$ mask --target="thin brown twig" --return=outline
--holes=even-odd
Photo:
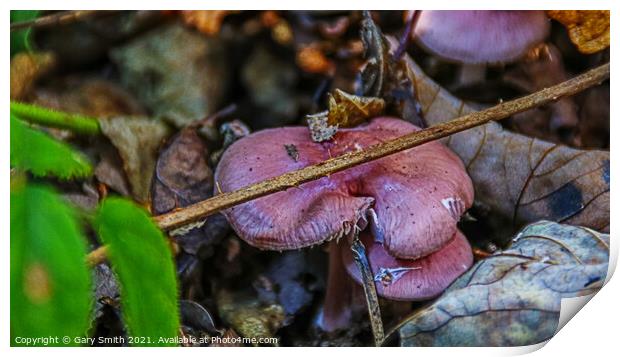
[[[394,53],[392,57],[394,61],[399,61],[405,52],[412,35],[412,32],[416,25],[420,15],[421,10],[409,10],[409,13],[406,22],[405,30],[401,36],[399,43],[399,45]]]
[[[351,245],[351,249],[353,253],[354,261],[360,272],[361,276],[362,284],[364,291],[372,330],[375,343],[377,347],[381,346],[384,341],[385,337],[381,314],[375,283],[371,268],[366,254],[366,250],[363,244],[359,239],[358,234],[359,232],[354,229],[353,232],[354,237]]]
[[[405,150],[493,121],[500,120],[521,112],[549,103],[563,97],[572,95],[598,84],[609,78],[610,66],[608,63],[559,84],[520,98],[502,103],[493,107],[466,115],[450,121],[400,137],[390,141],[369,147],[361,151],[351,152],[299,170],[290,172],[234,191],[219,194],[211,198],[165,214],[153,217],[157,225],[163,230],[169,230],[180,227],[233,206],[273,193],[285,190],[322,177]]]
[[[36,28],[60,25],[62,25],[82,20],[89,17],[103,15],[109,15],[118,12],[118,10],[72,10],[70,11],[63,11],[44,16],[31,20],[12,23],[10,26],[10,31],[13,31],[31,27],[32,28]]]

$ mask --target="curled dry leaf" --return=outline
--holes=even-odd
[[[226,10],[184,10],[180,12],[182,18],[185,23],[194,27],[203,34],[210,36],[218,34],[225,17],[231,14],[237,13],[240,11]]]
[[[356,126],[374,117],[380,116],[383,112],[385,107],[385,101],[377,97],[366,97],[349,94],[337,88],[334,92],[329,94],[328,111],[306,116],[312,139],[316,142],[321,142],[331,139],[339,127],[347,128]]]
[[[548,16],[560,22],[567,28],[570,39],[577,47],[581,53],[590,54],[597,52],[609,47],[610,41],[610,10],[547,10]]]
[[[461,277],[433,304],[410,317],[399,329],[402,346],[515,346],[535,344],[551,338],[558,327],[561,303],[561,299],[592,294],[602,287],[607,273],[609,254],[609,235],[598,233],[590,229],[542,221],[528,226],[515,237],[511,248],[480,261],[467,273]]]
[[[364,56],[367,62],[361,74],[361,85],[358,91],[363,95],[381,97],[386,100],[387,111],[393,111],[400,117],[423,129],[427,124],[422,116],[421,108],[416,97],[416,89],[411,78],[407,74],[407,69],[404,61],[399,58],[394,58],[394,54],[389,52],[392,46],[392,53],[400,46],[394,39],[385,37],[369,15],[365,13],[365,17],[362,23],[361,38],[364,49]]]
[[[150,182],[154,171],[158,148],[163,141],[169,134],[169,129],[163,122],[143,117],[114,117],[100,119],[100,126],[103,133],[112,143],[116,148],[123,162],[123,167],[131,187],[132,194],[137,201],[142,202],[147,202],[149,195]]]
[[[182,323],[200,331],[202,331],[217,335],[221,335],[224,331],[217,329],[213,318],[210,312],[203,306],[191,300],[179,300]]]
[[[135,38],[127,44],[110,52],[111,59],[118,65],[122,83],[134,93],[141,102],[151,110],[154,115],[165,118],[180,127],[194,120],[201,119],[219,106],[225,93],[228,74],[228,65],[225,53],[225,44],[217,38],[207,38],[179,24],[173,23],[155,29]]]
[[[131,192],[127,178],[123,168],[123,163],[118,152],[115,148],[106,145],[106,146],[101,149],[100,155],[100,159],[94,171],[95,176],[99,182],[104,184],[118,193],[124,196],[130,196]]]
[[[366,121],[371,118],[379,116],[383,113],[385,103],[383,99],[375,97],[363,97],[350,94],[338,89],[329,95],[329,110],[327,123],[330,125],[338,125],[338,127],[354,127]]]
[[[608,151],[590,150],[579,150],[506,131],[498,123],[492,122],[448,137],[445,142],[464,162],[475,187],[476,199],[495,213],[509,221],[511,231],[523,224],[545,219],[576,225],[585,226],[608,233],[610,217],[609,203],[610,195],[610,155]],[[419,66],[406,56],[407,75],[412,79],[419,102],[422,106],[424,118],[431,126],[475,111],[470,106],[452,95],[423,73]]]
[[[176,134],[161,152],[156,164],[151,190],[151,202],[153,214],[159,215],[211,197],[213,192],[213,174],[207,163],[209,155],[206,143],[199,137],[194,128],[189,127]],[[207,219],[189,227],[183,227],[175,232],[177,241],[185,252],[194,255],[204,246],[224,238],[228,231],[228,225],[223,217],[218,214],[207,217]]]

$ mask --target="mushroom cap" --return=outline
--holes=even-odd
[[[464,11],[442,10],[424,10],[420,14],[413,32],[414,39],[423,47],[434,54],[447,60],[465,63],[503,63],[515,60],[522,56],[531,48],[544,40],[549,33],[550,23],[544,11],[522,10],[480,10]]]
[[[454,235],[459,217],[473,203],[473,186],[459,158],[440,142],[432,142],[342,171],[320,179],[239,205],[223,212],[238,235],[248,243],[258,248],[274,250],[296,249],[321,243],[347,234],[355,224],[364,229],[369,208],[373,207],[377,217],[375,231],[380,232],[390,254],[403,258],[415,259],[437,251],[451,240]],[[320,143],[312,142],[307,127],[292,127],[262,130],[237,141],[226,150],[216,170],[215,179],[224,193],[350,152],[393,139],[420,129],[411,124],[396,118],[380,117],[372,120],[367,124],[349,129],[340,129],[330,142]],[[285,145],[295,145],[297,155],[291,155]]]
[[[473,265],[473,256],[471,248],[465,236],[457,229],[452,240],[438,251],[417,260],[398,259],[390,255],[382,245],[374,240],[372,236],[365,231],[360,238],[366,247],[368,259],[375,279],[375,285],[380,296],[393,300],[414,301],[431,299],[439,295],[455,280]],[[362,283],[359,270],[353,259],[351,248],[347,245],[341,245],[341,251],[344,263],[350,276],[358,283]]]

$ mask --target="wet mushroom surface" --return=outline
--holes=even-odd
[[[459,217],[473,202],[473,190],[471,182],[459,158],[438,142],[432,142],[351,169],[228,209],[223,212],[238,235],[248,243],[262,249],[279,250],[296,249],[319,244],[345,235],[360,221],[369,219],[370,224],[389,252],[398,257],[413,259],[425,256],[443,247],[454,235]],[[215,179],[221,192],[227,192],[350,152],[363,149],[417,130],[415,126],[399,119],[382,117],[356,128],[340,130],[330,142],[316,143],[311,140],[308,129],[304,127],[277,128],[260,131],[236,142],[225,152],[215,172]],[[295,145],[297,154],[291,156],[285,145]]]

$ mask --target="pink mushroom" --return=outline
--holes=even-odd
[[[435,295],[442,290],[471,264],[471,250],[465,239],[458,231],[456,225],[460,217],[473,201],[473,185],[459,158],[438,141],[426,144],[267,196],[227,209],[223,213],[239,237],[251,245],[262,249],[277,250],[298,249],[338,239],[350,233],[356,227],[362,229],[368,227],[376,243],[371,244],[369,232],[366,236],[372,267],[377,270],[385,264],[378,257],[387,256],[402,265],[405,259],[422,266],[419,272],[410,275],[404,280],[424,285],[423,292],[409,299],[418,299]],[[292,127],[262,130],[233,143],[224,153],[215,173],[216,182],[224,193],[353,151],[359,150],[419,130],[401,119],[381,117],[355,128],[340,129],[330,141],[321,143],[313,142],[306,127]],[[332,290],[342,288],[343,270],[339,250],[332,246],[327,298],[333,301],[338,294]],[[341,326],[348,313],[345,309],[339,309],[343,316],[337,316],[339,303],[327,300],[322,320],[325,329],[330,330]],[[447,266],[445,274],[441,274],[441,265]],[[431,284],[424,283],[426,278],[435,282]],[[379,291],[388,291],[378,284]]]
[[[375,242],[370,234],[362,234],[361,239],[367,249],[368,258],[373,273],[378,295],[392,300],[411,301],[426,300],[438,296],[458,277],[469,269],[473,263],[473,256],[467,240],[461,232],[457,230],[451,241],[439,250],[424,257],[415,260],[399,259],[389,254],[380,243]],[[342,245],[341,250],[342,258],[349,274],[361,285],[361,276],[353,260],[351,250]]]
[[[413,34],[414,38],[420,45],[438,56],[451,61],[473,64],[496,63],[504,63],[513,61],[524,55],[529,49],[544,41],[549,32],[550,22],[544,11],[499,10],[454,11],[438,10],[426,10],[421,12],[417,20]]]

